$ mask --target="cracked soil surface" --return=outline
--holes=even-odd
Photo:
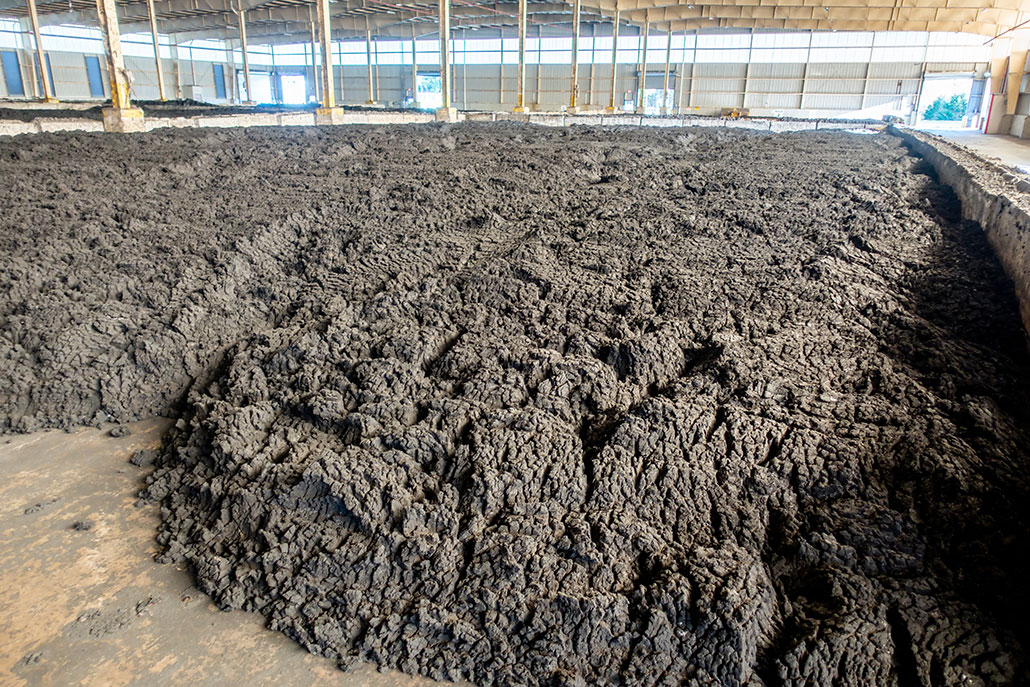
[[[224,607],[254,610],[315,653],[484,685],[1008,685],[1026,681],[1030,363],[1014,296],[978,226],[962,220],[957,201],[896,138],[839,133],[767,134],[701,129],[545,129],[514,125],[159,131],[140,136],[44,135],[1,141],[0,236],[0,421],[7,432],[176,415],[143,496],[162,502],[162,560],[188,562],[202,588]]]

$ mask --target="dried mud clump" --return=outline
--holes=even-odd
[[[226,218],[191,238],[209,251],[181,250],[179,276],[158,268],[142,222],[121,234],[136,242],[127,259],[174,285],[129,288],[134,336],[109,334],[118,345],[156,351],[146,364],[122,351],[100,361],[79,354],[79,378],[104,389],[95,412],[143,413],[166,404],[180,413],[145,494],[161,503],[163,560],[188,562],[203,589],[225,607],[252,610],[317,654],[483,685],[1005,685],[1026,680],[1028,360],[1012,291],[977,226],[962,221],[955,198],[892,137],[821,133],[768,136],[721,131],[567,130],[467,126],[323,131],[170,133],[136,140],[147,156],[192,145],[195,173],[197,187],[226,174],[214,196],[265,220],[259,227]],[[40,422],[79,421],[93,409],[70,403],[20,415]],[[53,360],[22,344],[18,368],[52,383]],[[245,167],[280,181],[276,195],[231,196],[248,179]],[[9,394],[6,407],[40,409],[49,396]],[[20,310],[46,342],[62,341],[55,328]],[[153,381],[154,394],[142,404],[127,393],[140,378]],[[185,311],[196,313],[188,336],[169,324]],[[107,386],[107,374],[120,375],[128,388]],[[106,317],[81,314],[78,327]]]

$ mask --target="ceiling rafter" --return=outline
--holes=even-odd
[[[610,21],[617,3],[624,23],[640,26],[646,22],[659,31],[702,31],[720,29],[837,30],[854,31],[960,31],[995,37],[1030,18],[1030,0],[703,0],[582,0],[583,22]],[[186,38],[209,37],[233,38],[237,28],[236,7],[243,7],[252,41],[309,40],[312,0],[159,0],[154,3],[160,30]],[[435,0],[345,0],[330,3],[333,30],[341,37],[364,35],[366,23],[376,34],[402,36],[435,34],[437,6]],[[452,0],[452,25],[461,28],[503,28],[517,25],[517,2],[510,1]],[[94,0],[40,0],[37,4],[41,24],[97,24]],[[572,3],[549,0],[529,1],[529,22],[541,25],[571,24]],[[122,32],[149,32],[146,0],[122,0],[118,1]],[[0,16],[26,17],[25,0],[0,0]]]

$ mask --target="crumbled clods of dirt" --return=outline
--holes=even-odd
[[[189,563],[202,589],[227,608],[255,610],[316,654],[486,685],[1015,684],[1025,679],[1027,532],[1027,355],[1012,292],[977,227],[961,221],[956,202],[894,138],[838,134],[752,135],[727,131],[569,130],[468,126],[290,132],[166,133],[133,151],[156,157],[177,146],[223,162],[218,172],[233,180],[245,164],[282,181],[279,196],[247,196],[269,221],[249,231],[225,217],[231,243],[263,236],[263,267],[216,274],[202,265],[180,282],[201,313],[232,313],[223,329],[211,319],[179,340],[148,369],[111,367],[124,377],[182,369],[196,376],[145,495],[162,503],[162,559]],[[171,314],[164,297],[135,320],[152,336]],[[218,298],[273,287],[288,304],[272,309],[262,297]],[[180,380],[167,374],[156,398],[175,399]],[[117,386],[100,399],[134,413]],[[62,406],[49,406],[33,418],[61,417]],[[231,345],[195,341],[215,332]],[[201,162],[200,186],[215,177]]]
[[[133,453],[129,460],[129,463],[137,467],[147,467],[152,466],[158,455],[158,451],[154,449],[142,449]]]

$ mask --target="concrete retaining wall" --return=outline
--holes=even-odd
[[[653,126],[658,127],[689,126],[743,128],[754,130],[779,132],[818,129],[852,129],[863,125],[845,121],[825,120],[785,120],[754,118],[731,119],[691,116],[645,116],[622,113],[606,114],[598,112],[571,114],[560,112],[535,113],[485,112],[459,112],[459,119],[466,121],[517,121],[556,127],[583,125],[594,126]],[[314,114],[310,112],[272,113],[255,113],[249,114],[215,115],[171,118],[146,118],[144,126],[147,131],[168,127],[230,127],[314,125]],[[0,135],[13,135],[51,131],[103,131],[101,121],[79,118],[38,118],[30,122],[0,120]],[[342,124],[402,124],[435,122],[434,113],[417,110],[403,111],[345,110]]]
[[[953,188],[961,202],[963,216],[980,224],[1006,272],[1013,282],[1019,302],[1024,328],[1030,335],[1030,194],[1030,182],[1007,167],[985,160],[967,149],[932,134],[890,127],[889,132],[903,139],[910,149],[932,164],[941,182]]]
[[[293,126],[314,125],[314,116],[312,112],[296,113],[265,113],[163,118],[146,118],[144,125],[146,131],[169,127],[179,128],[210,127]],[[55,131],[103,131],[103,123],[98,120],[70,117],[66,118],[38,118],[28,122],[9,120],[0,120],[0,135],[14,135]],[[343,124],[399,124],[426,123],[434,121],[434,114],[420,111],[404,112],[390,112],[346,111]]]

